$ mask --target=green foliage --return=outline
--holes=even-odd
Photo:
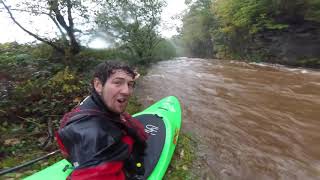
[[[40,43],[42,44],[39,44],[35,45],[31,52],[32,57],[36,59],[39,58],[43,59],[47,59],[51,58],[54,54],[53,53],[54,51],[52,47],[46,44]]]
[[[183,17],[183,27],[181,33],[181,39],[185,46],[188,55],[200,57],[209,57],[213,55],[213,46],[211,35],[211,27],[215,24],[215,20],[210,11],[211,0],[199,0],[189,5],[190,9],[188,13]]]
[[[16,149],[17,150],[15,154],[16,155],[7,155],[7,157],[1,160],[0,161],[0,167],[3,168],[11,168],[16,166],[44,155],[49,152],[41,150],[38,146],[32,146],[33,142],[31,141],[37,141],[37,139],[33,138],[31,138],[26,135],[26,136],[28,140],[25,141],[22,146]],[[61,155],[57,154],[57,155],[52,156],[49,158],[38,162],[32,165],[25,167],[18,171],[17,171],[1,176],[5,179],[20,179],[26,177],[35,173],[40,170],[57,162],[57,161],[62,159]],[[4,147],[8,149],[10,148],[8,147]]]
[[[57,119],[53,119],[56,123],[64,112],[70,109],[75,106],[82,97],[85,96],[88,91],[88,85],[83,81],[81,76],[72,71],[67,67],[59,72],[49,79],[45,77],[40,77],[28,80],[22,83],[17,85],[15,89],[8,95],[8,100],[6,104],[2,104],[2,107],[5,107],[6,114],[11,115],[15,115],[21,117],[28,117],[23,119],[24,121],[31,122],[37,122],[33,124],[39,124],[46,123],[51,117],[55,117]]]
[[[213,34],[215,38],[217,44],[229,44],[225,47],[229,54],[236,54],[242,51],[247,51],[244,49],[251,42],[252,36],[260,32],[267,30],[281,30],[287,28],[288,24],[276,23],[272,16],[273,4],[268,1],[264,0],[244,0],[246,1],[238,0],[217,0],[213,5],[211,10],[214,15],[218,20],[217,28],[214,29]],[[239,47],[241,43],[243,47]]]
[[[179,138],[175,152],[173,158],[170,163],[169,168],[164,178],[164,179],[173,180],[178,180],[182,179],[185,180],[190,180],[195,178],[192,175],[193,163],[195,159],[195,148],[196,144],[195,142],[190,135],[183,133],[179,134]]]
[[[10,125],[6,127],[9,128],[15,128],[14,130],[8,129],[7,129],[1,132],[8,134],[5,136],[9,136],[9,134],[13,134],[16,136],[14,137],[3,137],[4,141],[6,141],[1,144],[0,152],[1,154],[11,158],[6,158],[2,160],[0,160],[0,168],[8,168],[16,166],[21,161],[21,156],[22,156],[27,152],[31,152],[29,153],[39,150],[39,144],[37,143],[40,143],[36,137],[37,136],[27,136],[30,135],[30,131],[26,133],[22,126],[18,127],[16,126],[18,125]],[[27,158],[32,159],[28,156],[31,154],[27,154]],[[20,161],[17,161],[18,158]]]
[[[63,95],[68,97],[73,96],[77,97],[77,96],[81,95],[82,91],[81,89],[85,89],[85,84],[81,79],[76,73],[69,70],[69,67],[66,67],[64,70],[59,72],[50,79],[47,84],[45,84],[46,87],[44,88],[45,90],[47,86],[48,91],[47,90],[46,95],[51,97],[52,98],[60,98],[59,93],[62,93]],[[57,92],[58,89],[58,94]]]
[[[132,57],[137,63],[146,64],[152,57],[154,48],[158,44],[159,40],[159,36],[156,29],[160,23],[161,12],[165,1],[159,0],[151,0],[147,1],[141,0],[136,1],[130,0],[128,1],[108,1],[103,4],[104,8],[101,12],[98,13],[96,20],[100,29],[105,32],[112,37],[114,41],[119,42],[119,49],[124,51]]]
[[[306,67],[311,67],[320,68],[320,58],[304,58],[299,60],[298,60],[296,64],[294,64],[294,65]]]
[[[1,81],[0,120],[0,157],[5,157],[0,159],[0,168],[6,168],[15,166],[26,160],[30,160],[45,153],[40,146],[44,142],[43,137],[47,137],[47,122],[50,120],[53,124],[53,129],[57,126],[62,114],[76,105],[87,93],[88,85],[83,80],[83,76],[68,67],[62,68],[61,64],[57,63],[53,63],[44,59],[35,59],[29,54],[35,51],[35,47],[30,45],[18,45],[14,43],[9,43],[0,45],[2,53],[0,66],[6,68],[0,70],[0,74],[8,75],[8,81]],[[6,175],[6,177],[20,177],[24,174],[31,174],[35,171],[21,172]],[[40,164],[32,166],[31,169],[38,168],[42,168],[48,165],[48,163]]]
[[[171,58],[176,57],[176,49],[174,45],[171,41],[164,39],[162,39],[157,45],[154,50],[153,55],[155,60],[166,60]]]
[[[189,10],[183,17],[183,26],[180,33],[179,38],[183,44],[188,53],[186,55],[201,57],[210,57],[215,56],[221,58],[250,59],[255,61],[268,56],[268,50],[264,50],[257,41],[258,37],[263,37],[264,33],[275,34],[288,31],[294,27],[301,26],[308,21],[313,21],[313,23],[318,23],[320,18],[320,0],[294,0],[290,1],[286,0],[217,0],[197,0],[195,1],[188,1]]]
[[[126,54],[125,54],[118,49],[114,48],[106,49],[91,49],[87,48],[80,52],[79,57],[83,59],[83,58],[87,58],[99,60],[111,60],[125,59],[127,58]]]
[[[137,62],[133,62],[137,59],[133,59],[131,55],[130,54],[119,47],[119,48],[99,49],[91,49],[87,48],[82,51],[77,57],[77,67],[81,70],[85,72],[88,69],[92,68],[96,65],[102,61],[107,60],[118,60],[123,61],[123,60],[127,61],[132,64],[134,64]]]
[[[266,54],[260,50],[256,50],[257,46],[253,40],[258,35],[268,31],[281,32],[289,28],[291,24],[302,24],[306,16],[306,12],[310,10],[310,2],[316,3],[312,0],[309,2],[306,0],[295,0],[291,1],[283,0],[276,1],[260,0],[218,0],[213,3],[211,11],[217,19],[219,23],[216,24],[213,31],[213,37],[215,40],[215,44],[216,52],[220,54],[224,54],[224,58],[230,54],[232,58],[243,59],[257,59],[257,57],[262,57]]]
[[[130,98],[129,103],[126,110],[129,114],[134,114],[140,112],[142,110],[142,106],[138,101],[137,97],[134,96]]]
[[[320,0],[306,0],[307,4],[307,9],[306,9],[304,18],[307,20],[318,22],[320,22]]]
[[[288,28],[288,25],[294,21],[299,22],[300,19],[304,19],[305,14],[305,8],[310,7],[306,0],[296,0],[290,1],[282,0],[278,1],[258,0],[217,0],[213,5],[212,11],[217,18],[219,19],[222,32],[227,33],[234,33],[238,28],[244,29],[253,34],[266,30],[280,30]]]
[[[18,44],[14,42],[15,43],[8,43],[0,44],[0,64],[2,71],[4,67],[5,68],[9,68],[13,67],[18,66],[18,63],[26,59],[30,59],[30,55],[28,53],[29,50],[31,49],[30,46]]]

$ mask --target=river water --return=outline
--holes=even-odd
[[[163,97],[170,95],[177,96],[182,104],[183,116],[183,131],[194,135],[199,143],[196,154],[200,158],[193,169],[199,179],[238,179],[249,180],[278,179],[298,180],[320,179],[320,72],[307,69],[297,69],[281,66],[261,64],[251,64],[242,62],[181,58],[175,60],[163,61],[153,65],[145,76],[139,80],[137,95],[143,105],[147,106]]]

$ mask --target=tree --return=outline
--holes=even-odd
[[[85,19],[88,19],[87,8],[80,1],[74,0],[47,0],[43,1],[39,0],[36,1],[32,0],[25,1],[18,3],[9,5],[3,0],[0,1],[3,6],[7,12],[14,23],[20,28],[24,31],[38,40],[49,45],[53,48],[58,52],[66,56],[71,56],[76,54],[80,52],[80,45],[79,41],[76,36],[76,33],[81,32],[75,28],[75,14],[77,14]],[[27,27],[17,20],[17,15],[13,12],[26,13],[31,16],[47,16],[51,20],[55,27],[57,32],[59,32],[58,36],[52,37],[38,34],[35,30],[31,30],[30,31],[31,27]],[[41,22],[37,22],[37,26],[41,26]]]
[[[152,58],[154,49],[160,40],[157,28],[160,23],[160,18],[164,2],[159,0],[111,0],[104,2],[104,7],[98,14],[96,21],[98,24],[100,30],[106,32],[110,36],[123,47],[134,57],[138,58],[141,63],[145,63]]]
[[[210,11],[211,4],[211,0],[198,0],[194,2],[187,2],[188,7],[189,5],[189,10],[184,16],[182,20],[183,22],[183,26],[181,32],[181,38],[185,45],[188,55],[199,57],[213,57],[213,45],[211,33],[211,29],[215,21]]]

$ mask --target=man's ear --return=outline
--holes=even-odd
[[[93,81],[95,82],[93,82],[95,90],[99,95],[102,95],[103,85],[102,87],[102,83],[96,76]]]

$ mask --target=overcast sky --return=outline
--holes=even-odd
[[[184,4],[184,0],[167,0],[167,5],[164,9],[162,15],[162,21],[160,29],[162,36],[168,38],[173,35],[177,34],[176,28],[181,27],[182,23],[180,20],[171,18],[180,14],[185,8],[186,10],[186,5]],[[0,12],[0,43],[16,41],[21,43],[30,42],[34,41],[35,39],[23,31],[13,23],[9,16],[6,12]],[[56,28],[51,25],[43,23],[42,25],[37,24],[33,24],[32,27],[38,29],[40,34],[49,33],[53,33],[52,30]],[[100,40],[97,40],[90,43],[90,47],[102,47],[108,45]],[[38,19],[43,22],[48,21],[44,18]],[[22,19],[20,14],[20,17],[16,17],[18,21]],[[30,22],[22,22],[23,24],[28,23],[32,23]],[[0,6],[2,10],[2,5],[0,5]]]

